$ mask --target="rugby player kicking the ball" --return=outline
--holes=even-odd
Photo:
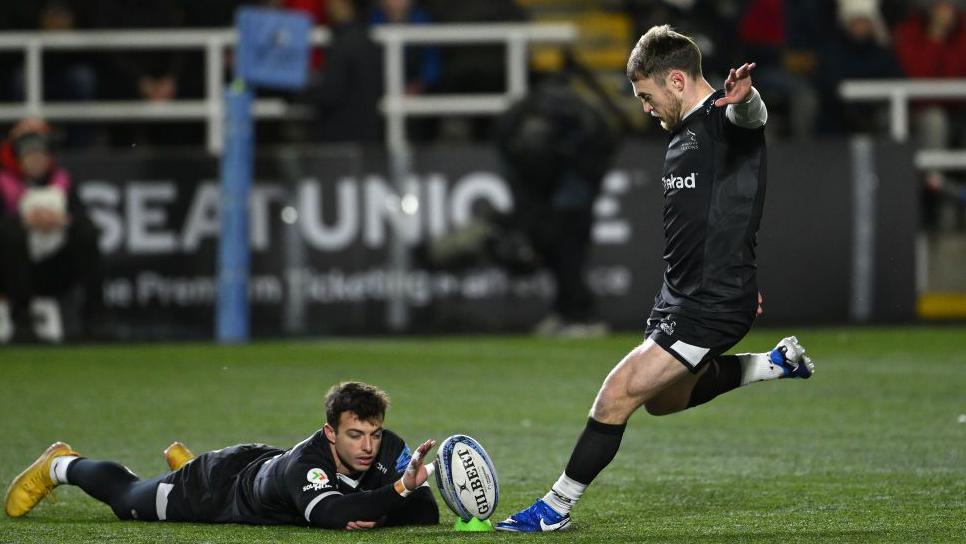
[[[644,343],[627,354],[606,377],[591,409],[590,416],[562,475],[543,498],[497,525],[497,529],[524,532],[562,530],[571,525],[570,511],[597,475],[611,462],[618,450],[627,420],[642,404],[650,415],[672,414],[707,402],[719,395],[746,384],[781,378],[809,378],[815,368],[795,337],[784,338],[768,353],[723,355],[747,334],[762,307],[756,281],[755,249],[766,186],[765,104],[751,81],[752,63],[730,70],[723,90],[716,90],[703,78],[700,51],[693,40],[664,26],[651,27],[639,40],[628,59],[627,76],[646,113],[659,119],[662,127],[670,133],[663,174],[666,269],[662,286],[647,322]]]
[[[401,438],[382,426],[390,400],[384,391],[365,383],[347,382],[332,386],[325,399],[326,421],[321,430],[286,451],[257,443],[237,445],[193,457],[189,451],[177,442],[164,455],[173,471],[150,480],[142,480],[118,463],[86,459],[61,441],[52,445],[9,485],[5,503],[6,513],[12,517],[23,516],[58,485],[74,484],[91,496],[109,505],[120,520],[306,525],[330,529],[366,529],[382,525],[438,524],[439,510],[426,481],[430,472],[422,461],[435,443],[429,439],[412,452]]]

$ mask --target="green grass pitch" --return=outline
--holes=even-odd
[[[119,522],[106,507],[67,485],[21,520],[0,516],[0,542],[246,542],[523,542],[536,538],[543,542],[963,542],[966,538],[966,327],[796,330],[818,365],[814,379],[754,384],[691,411],[659,418],[639,413],[631,421],[616,459],[591,487],[575,511],[575,531],[555,535],[457,534],[450,529],[454,518],[442,505],[444,524],[428,528],[383,529],[365,533],[327,532],[305,528]],[[0,355],[0,490],[51,442],[63,439],[89,457],[118,460],[146,478],[162,472],[161,450],[175,438],[199,452],[241,442],[262,442],[288,447],[317,429],[322,423],[321,397],[333,382],[354,378],[384,386],[394,399],[386,425],[412,442],[462,432],[478,438],[495,460],[503,493],[494,518],[500,519],[542,495],[563,469],[600,382],[616,361],[640,339],[629,334],[588,341],[539,340],[527,337],[466,337],[386,339],[338,339],[228,347],[196,344],[3,349]],[[790,330],[756,330],[736,351],[765,351]]]

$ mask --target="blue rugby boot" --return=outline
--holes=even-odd
[[[562,515],[553,509],[541,499],[537,499],[531,507],[512,515],[505,520],[496,524],[495,530],[518,532],[538,532],[559,531],[568,529],[572,520],[569,514]]]
[[[814,365],[811,360],[805,353],[805,349],[794,335],[781,340],[778,344],[768,355],[770,362],[781,368],[784,374],[781,378],[799,378],[806,379],[810,378],[815,369]]]

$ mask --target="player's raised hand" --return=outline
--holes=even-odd
[[[413,491],[427,480],[431,474],[431,470],[424,465],[423,460],[428,453],[435,445],[435,441],[431,439],[421,444],[412,454],[411,459],[400,480],[405,487],[407,491]]]
[[[732,68],[729,73],[724,86],[726,94],[714,102],[714,105],[719,107],[743,102],[747,99],[752,87],[751,72],[755,67],[755,63],[746,63],[736,69]]]

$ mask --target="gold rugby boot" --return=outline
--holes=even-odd
[[[175,441],[165,449],[163,453],[168,466],[173,471],[177,470],[196,457],[185,445],[178,441]]]
[[[58,484],[51,479],[50,468],[54,459],[67,455],[80,456],[68,444],[61,442],[56,442],[51,445],[30,465],[13,480],[7,490],[5,500],[5,511],[9,517],[21,517],[30,511],[42,500],[51,493]]]

